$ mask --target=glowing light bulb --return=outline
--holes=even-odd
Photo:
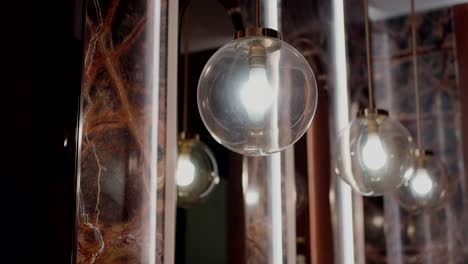
[[[378,170],[385,166],[387,158],[387,155],[382,145],[382,143],[377,133],[368,133],[367,140],[364,145],[362,151],[362,159],[364,164],[368,169],[373,170]]]
[[[208,61],[200,75],[197,92],[197,103],[201,118],[208,131],[218,143],[237,153],[250,156],[265,156],[281,151],[295,143],[305,133],[311,122],[316,110],[318,97],[316,78],[308,62],[300,52],[290,45],[279,38],[280,34],[276,34],[272,29],[247,28],[235,34],[235,39],[220,48]]]
[[[268,81],[265,68],[255,67],[249,70],[249,77],[247,81],[242,88],[240,92],[240,98],[243,105],[248,114],[249,118],[253,119],[257,119],[263,116],[272,104],[275,96],[273,89]]]
[[[259,195],[258,191],[254,190],[248,190],[245,194],[245,201],[247,205],[254,205],[258,204],[259,199]]]
[[[381,215],[376,215],[372,217],[372,223],[374,226],[379,228],[383,226],[384,224],[384,217]]]
[[[425,168],[419,168],[413,177],[410,182],[410,187],[413,192],[417,195],[423,197],[427,195],[432,191],[433,187],[433,182],[428,172]]]
[[[177,170],[176,181],[178,186],[185,187],[191,185],[195,178],[195,167],[193,163],[192,163],[187,155],[180,155],[178,159],[177,166]]]
[[[411,177],[415,167],[414,145],[410,134],[404,126],[390,118],[385,110],[377,109],[372,110],[368,109],[361,109],[357,114],[357,118],[341,131],[338,141],[335,145],[333,162],[336,175],[341,177],[357,192],[366,196],[379,196],[394,192],[407,179]]]

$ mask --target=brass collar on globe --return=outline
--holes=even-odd
[[[422,149],[417,149],[415,150],[415,154],[417,161],[418,168],[419,167],[424,167],[424,164],[427,158],[431,157],[435,156],[434,155],[433,151],[429,150],[424,150],[426,149],[420,150]]]
[[[190,150],[191,146],[200,140],[199,135],[197,134],[187,136],[185,132],[182,132],[180,135],[178,142],[179,151],[180,153],[184,153],[186,154],[190,152]]]
[[[274,38],[281,40],[282,40],[282,34],[279,32],[275,30],[268,28],[244,28],[243,30],[235,32],[234,35],[234,39],[238,39],[246,37],[260,36]]]
[[[242,48],[248,51],[252,50],[251,49],[252,45],[259,45],[263,46],[267,54],[277,51],[281,48],[282,37],[281,33],[275,30],[267,28],[244,28],[243,30],[239,31],[234,34],[234,39],[238,41],[238,46],[236,47]],[[252,40],[242,41],[240,40],[244,38],[248,39],[250,36]]]
[[[426,150],[416,149],[415,152],[417,157],[432,156],[434,156],[434,152],[430,150]]]
[[[179,140],[190,141],[198,141],[200,140],[200,136],[197,134],[195,133],[194,135],[193,133],[181,132],[179,135]]]
[[[376,115],[384,117],[388,117],[389,116],[389,112],[387,110],[381,109],[375,109],[363,108],[358,111],[356,115],[358,117],[356,118],[361,118],[368,117],[372,115]]]

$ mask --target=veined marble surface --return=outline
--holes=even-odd
[[[166,71],[167,1],[152,0],[136,1],[132,0],[122,1],[93,0],[87,2],[85,33],[86,40],[82,89],[81,134],[78,186],[77,243],[77,263],[162,263],[164,242],[165,151],[166,101]],[[155,21],[158,17],[155,1],[159,1],[161,14],[160,21]],[[154,33],[158,23],[160,23],[160,33]],[[159,69],[159,79],[156,79],[155,69]],[[154,50],[155,44],[160,44],[160,50]],[[153,63],[153,57],[160,58]]]

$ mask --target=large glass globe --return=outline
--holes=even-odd
[[[271,154],[282,150],[293,144],[304,134],[311,122],[316,109],[317,99],[316,79],[307,61],[294,47],[275,37],[261,36],[244,36],[234,40],[221,47],[208,61],[202,72],[199,80],[197,98],[199,111],[204,124],[216,141],[233,151],[245,155],[258,156]],[[263,34],[269,31],[262,30]]]
[[[410,169],[407,174],[411,175],[395,192],[396,197],[402,207],[413,213],[419,213],[423,211],[434,210],[440,208],[447,200],[451,191],[451,185],[448,179],[448,175],[444,164],[429,151],[419,151],[416,153],[417,161],[417,165],[415,169]]]
[[[414,167],[414,145],[413,140],[406,128],[399,123],[391,119],[386,111],[382,110],[377,110],[371,111],[364,109],[359,112],[357,118],[341,131],[339,138],[334,148],[334,160],[333,164],[335,173],[347,182],[354,190],[363,195],[368,196],[378,196],[394,190],[403,182],[405,175],[409,169]]]
[[[182,207],[189,207],[204,202],[219,181],[218,171],[216,161],[213,154],[205,144],[199,140],[198,136],[193,138],[188,138],[182,137],[178,143],[179,150],[177,163],[176,178],[178,201],[178,205]]]

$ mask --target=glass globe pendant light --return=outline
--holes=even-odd
[[[417,165],[415,169],[409,169],[406,174],[407,176],[404,184],[397,189],[395,193],[397,199],[402,207],[413,213],[417,213],[422,211],[433,210],[442,206],[451,193],[451,190],[447,172],[443,163],[435,157],[432,151],[423,149],[422,135],[420,111],[419,83],[418,72],[416,30],[416,17],[415,13],[414,0],[411,0],[411,19],[412,41],[413,67],[415,94],[418,149],[415,153],[417,161]]]
[[[369,104],[368,108],[359,110],[355,119],[345,128],[340,133],[334,152],[334,167],[335,173],[343,179],[357,192],[366,196],[378,196],[396,189],[404,181],[404,173],[410,168],[414,167],[414,144],[411,136],[407,129],[398,122],[390,118],[387,110],[377,109],[375,106],[373,87],[372,64],[370,52],[369,22],[368,15],[368,1],[364,0],[365,14],[365,24],[368,78]]]
[[[183,132],[178,143],[179,150],[178,155],[176,175],[177,193],[178,205],[182,207],[188,207],[193,206],[202,202],[207,198],[214,188],[219,182],[217,164],[213,154],[205,144],[201,142],[198,135],[190,138],[186,138]]]
[[[413,170],[409,170],[407,174],[408,178],[396,191],[395,194],[396,198],[401,206],[410,212],[417,213],[438,209],[446,202],[451,193],[450,184],[448,180],[446,168],[442,162],[434,156],[433,152],[426,150],[422,150],[418,149],[416,153],[417,161],[417,167]]]
[[[208,147],[202,142],[197,134],[190,137],[187,136],[188,124],[188,72],[189,36],[188,23],[186,23],[184,29],[185,36],[184,41],[184,80],[183,103],[183,131],[179,137],[178,146],[178,156],[176,172],[177,202],[180,207],[190,207],[198,204],[206,200],[209,195],[213,190],[215,186],[219,183],[217,164],[214,156]],[[188,7],[187,5],[184,18],[188,16]]]
[[[259,0],[256,0],[255,28],[247,28],[234,34],[234,39],[219,49],[209,60],[202,71],[198,85],[197,99],[199,111],[204,124],[215,140],[232,151],[245,155],[255,156],[268,155],[282,150],[295,143],[305,132],[310,124],[315,113],[317,101],[317,93],[316,80],[313,72],[305,58],[293,47],[282,40],[281,33],[272,29],[260,27],[260,15]]]

